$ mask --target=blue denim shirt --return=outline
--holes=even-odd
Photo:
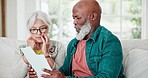
[[[98,26],[98,27],[95,31],[91,36],[86,42],[86,61],[88,66],[90,70],[94,76],[85,77],[88,78],[122,78],[124,76],[123,73],[122,63],[123,57],[121,44],[118,38],[114,35],[108,30],[104,27],[102,26]],[[76,51],[78,42],[80,42],[75,38],[69,42],[67,49],[67,55],[64,62],[63,66],[59,69],[67,78],[72,78],[74,77],[72,71],[72,62],[73,56]]]

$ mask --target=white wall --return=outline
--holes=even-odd
[[[27,22],[28,17],[32,14],[32,11],[33,13],[36,9],[36,0],[17,0],[17,6],[18,4],[17,11],[17,16],[18,14],[17,23],[17,30],[18,28],[17,33],[17,39],[22,40],[26,39],[27,38],[29,34],[28,33],[26,24]]]
[[[29,15],[30,16],[36,9],[36,0],[6,0],[6,35],[9,39],[10,38],[22,40],[27,39],[25,38],[29,35],[27,34],[28,32],[26,28],[26,23]]]
[[[2,22],[1,17],[2,19],[1,10],[1,0],[0,1],[0,38],[2,35],[2,23],[1,20]]]
[[[16,13],[17,11],[17,19],[16,17],[17,23],[17,31],[16,36],[17,34],[17,39],[21,39],[22,40],[25,36],[26,29],[26,25],[25,21],[26,23],[25,16],[26,16],[25,13],[25,1],[23,0],[17,0],[16,4],[17,2],[17,8],[16,6],[17,10]]]
[[[16,35],[17,31],[17,10],[16,6],[17,8],[16,0],[6,0],[6,35],[8,38],[12,38],[16,39],[17,37],[17,33]]]

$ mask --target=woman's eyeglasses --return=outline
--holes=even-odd
[[[37,34],[39,30],[40,33],[45,33],[47,31],[48,27],[46,26],[42,26],[37,29],[38,28],[31,28],[30,31],[32,34]]]

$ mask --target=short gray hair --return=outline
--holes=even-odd
[[[48,26],[48,30],[50,30],[51,26],[50,28],[50,22],[49,15],[48,15],[44,12],[39,10],[35,12],[29,17],[29,18],[27,22],[27,28],[30,29],[33,25],[36,20],[39,19],[43,21],[44,21],[44,23]]]

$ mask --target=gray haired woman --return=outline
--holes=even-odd
[[[58,41],[50,40],[50,38],[48,36],[49,31],[51,27],[50,28],[49,16],[45,13],[41,11],[37,11],[32,14],[32,15],[29,19],[27,23],[27,27],[30,34],[30,36],[27,40],[26,43],[28,44],[25,46],[30,46],[34,51],[36,54],[40,55],[44,55],[47,60],[47,61],[52,69],[58,70],[63,63],[66,55],[65,47],[59,42]],[[15,61],[12,67],[12,72],[13,78],[21,78],[28,77],[27,73],[31,70],[27,70],[27,65],[30,66],[29,62],[26,59],[24,55],[20,53],[20,49],[19,47],[16,51],[15,56]],[[21,47],[23,46],[25,45],[21,45]],[[30,77],[31,77],[30,73],[29,76]]]

